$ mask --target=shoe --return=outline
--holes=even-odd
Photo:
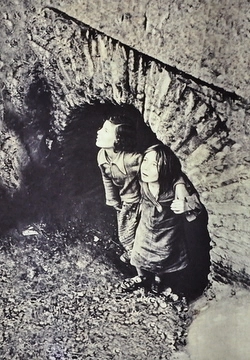
[[[121,289],[126,292],[134,291],[135,290],[139,288],[144,286],[146,284],[147,280],[147,278],[142,276],[136,275],[138,276],[136,276],[132,278],[128,278],[124,280],[121,284]]]
[[[130,257],[128,252],[127,251],[123,253],[120,257],[120,259],[123,263],[128,264],[130,263]]]

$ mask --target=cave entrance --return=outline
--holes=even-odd
[[[59,171],[56,176],[55,187],[60,183],[59,209],[57,206],[56,212],[61,211],[59,215],[63,218],[86,219],[97,224],[103,214],[108,217],[107,223],[111,220],[110,213],[114,211],[105,205],[104,192],[100,171],[97,165],[97,154],[99,150],[96,146],[96,135],[98,130],[109,116],[116,113],[124,113],[135,121],[138,129],[137,144],[137,151],[142,152],[150,145],[156,141],[155,135],[145,123],[139,111],[132,105],[117,105],[109,103],[95,103],[91,105],[87,104],[73,110],[68,118],[68,124],[61,135],[57,145],[58,147],[54,155],[53,155],[59,165]]]
[[[84,104],[72,110],[67,119],[67,125],[64,129],[53,141],[50,151],[39,152],[40,159],[35,158],[25,170],[23,186],[20,192],[16,194],[13,200],[16,208],[12,212],[18,227],[22,228],[28,224],[40,222],[62,228],[69,222],[92,223],[95,228],[101,228],[101,232],[112,227],[113,232],[115,227],[115,215],[113,209],[105,205],[104,191],[100,171],[97,164],[97,154],[99,150],[96,145],[96,137],[98,129],[102,126],[104,120],[114,113],[124,113],[136,122],[138,131],[137,151],[142,152],[148,146],[157,140],[155,135],[145,123],[141,114],[133,105],[119,105],[108,102],[104,103]]]

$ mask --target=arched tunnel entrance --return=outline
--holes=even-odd
[[[99,150],[96,144],[96,136],[98,130],[106,119],[115,114],[123,114],[132,119],[136,123],[137,133],[137,151],[142,152],[149,146],[158,141],[154,133],[145,123],[139,111],[132,105],[126,104],[120,105],[109,102],[94,102],[90,104],[85,104],[72,110],[68,117],[66,127],[54,141],[46,161],[42,161],[42,166],[33,163],[26,175],[26,191],[23,196],[29,196],[24,206],[27,215],[24,222],[37,223],[43,223],[52,227],[53,232],[57,229],[70,231],[76,229],[80,238],[90,234],[92,243],[95,236],[100,239],[108,239],[115,242],[119,248],[119,243],[117,236],[116,212],[110,207],[105,205],[104,190],[100,171],[97,164],[97,154]],[[189,224],[186,234],[189,230],[193,234],[197,232],[195,239],[204,239],[203,243],[191,241],[189,247],[192,260],[199,275],[199,281],[196,277],[198,292],[206,286],[210,262],[209,255],[209,236],[206,228],[207,218],[203,218],[204,225],[201,229],[194,224],[194,229]],[[116,262],[120,258],[112,255],[112,261]]]
[[[101,227],[102,231],[114,226],[114,214],[112,209],[105,205],[104,192],[100,171],[97,164],[97,157],[98,149],[96,145],[96,135],[98,130],[109,116],[113,114],[125,114],[133,119],[137,127],[137,151],[142,152],[157,140],[155,135],[145,123],[139,111],[132,105],[120,105],[109,102],[94,102],[90,104],[84,104],[72,110],[67,119],[67,124],[63,131],[54,139],[50,151],[41,152],[39,156],[44,157],[37,161],[33,161],[24,172],[24,187],[17,195],[15,199],[17,206],[17,221],[23,226],[33,222],[41,222],[62,228],[68,221],[75,222],[92,223],[95,228]]]
[[[110,341],[121,335],[114,347],[121,342],[119,357],[128,358],[138,352],[139,343],[149,344],[149,349],[156,348],[156,355],[149,352],[146,357],[162,357],[162,343],[167,358],[172,346],[182,339],[187,325],[185,303],[179,302],[183,310],[175,312],[166,301],[161,298],[157,301],[154,296],[141,297],[142,303],[137,303],[138,295],[120,298],[115,289],[121,278],[134,270],[123,266],[119,260],[119,246],[116,240],[116,213],[105,204],[103,185],[97,163],[96,132],[106,118],[113,112],[124,112],[138,124],[138,151],[142,151],[156,141],[156,137],[144,120],[154,129],[154,121],[160,113],[163,119],[166,115],[153,106],[155,100],[152,96],[151,86],[141,87],[158,67],[136,53],[126,51],[130,56],[128,78],[124,76],[123,89],[116,78],[115,86],[106,86],[105,79],[113,79],[110,69],[124,69],[120,61],[125,62],[124,53],[114,40],[108,43],[118,56],[107,56],[112,60],[103,67],[94,67],[104,69],[104,76],[97,79],[98,71],[94,71],[92,81],[83,81],[89,58],[98,63],[102,56],[81,57],[75,46],[86,51],[86,39],[76,38],[72,43],[65,33],[79,34],[71,23],[63,24],[62,39],[70,45],[70,58],[66,49],[58,46],[57,42],[61,34],[57,31],[55,36],[49,35],[48,47],[51,61],[43,61],[47,46],[36,47],[39,58],[44,65],[36,80],[38,85],[30,87],[29,100],[21,113],[34,116],[24,116],[23,127],[14,127],[22,145],[26,148],[30,159],[28,166],[23,169],[21,188],[13,197],[11,212],[18,226],[18,235],[15,231],[1,242],[1,274],[3,281],[3,298],[5,302],[2,321],[5,327],[6,356],[40,357],[81,358],[86,356],[104,358],[113,356],[118,352],[107,352]],[[156,93],[160,103],[165,96],[170,83],[169,74],[165,69],[162,73],[164,91]],[[120,90],[132,96],[123,96],[123,101],[135,104],[142,110],[143,116],[133,105],[119,105],[102,99],[121,99]],[[37,26],[38,35],[31,40],[39,44],[44,40]],[[90,92],[92,97],[99,96],[99,102],[86,103]],[[131,345],[131,330],[135,326],[137,334]],[[20,330],[18,340],[12,331],[17,326]],[[97,33],[93,32],[89,41],[95,43]],[[75,57],[80,62],[72,73]],[[152,325],[162,323],[163,332]],[[46,29],[52,29],[56,22],[52,22]],[[143,324],[144,319],[149,320],[148,326]],[[100,36],[98,41],[105,42],[105,38]],[[35,232],[26,233],[33,226]],[[97,353],[87,352],[93,347]],[[98,331],[93,333],[93,322]],[[8,204],[2,202],[5,212]],[[16,312],[11,316],[14,303]],[[6,323],[6,313],[11,324]],[[52,20],[46,16],[44,22]],[[172,114],[168,123],[176,116]],[[44,77],[49,82],[40,81]],[[176,95],[173,90],[171,100]],[[165,106],[165,111],[169,114],[169,109]],[[127,80],[131,80],[129,89]],[[43,228],[44,224],[52,226]],[[71,353],[77,349],[78,354]],[[38,333],[38,325],[42,333]]]
[[[95,103],[97,104],[87,105],[76,109],[69,115],[69,123],[64,132],[62,141],[60,146],[62,154],[64,171],[67,174],[65,179],[69,186],[76,194],[79,193],[85,194],[92,190],[100,185],[100,178],[96,160],[98,149],[95,144],[97,131],[102,125],[104,121],[114,114],[124,114],[131,118],[135,123],[137,128],[137,151],[142,152],[151,144],[156,141],[156,137],[148,126],[144,122],[140,112],[131,105],[117,105],[110,103]]]
[[[90,104],[86,104],[73,110],[69,116],[68,123],[61,137],[61,141],[57,145],[58,148],[54,155],[60,154],[60,166],[62,178],[62,182],[63,196],[60,197],[63,204],[64,211],[71,209],[70,217],[73,217],[84,220],[86,218],[90,221],[96,222],[102,213],[108,213],[112,210],[105,206],[104,193],[100,171],[97,165],[97,157],[98,149],[96,145],[96,135],[98,130],[102,125],[104,121],[114,114],[123,114],[129,117],[135,122],[137,129],[137,151],[142,152],[157,140],[155,135],[149,127],[145,123],[139,111],[132,105],[125,104],[119,105],[108,102],[100,103],[101,102]]]

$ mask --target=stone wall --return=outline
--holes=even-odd
[[[75,2],[68,5],[68,1],[60,1],[58,8],[68,14],[117,39],[138,50],[182,71],[206,82],[236,93],[249,100],[249,84],[250,79],[248,74],[249,60],[248,49],[250,45],[249,28],[249,10],[250,6],[248,0],[224,0],[220,1],[214,0],[207,1],[203,0],[135,0],[125,1],[115,0],[111,1],[95,0],[85,0],[80,2]]]
[[[138,51],[105,34],[116,30],[109,24],[109,32],[104,16],[105,3],[85,3],[93,17],[99,11],[101,18],[98,26],[101,32],[81,23],[54,9],[46,8],[38,12],[31,7],[23,8],[16,12],[5,10],[3,28],[6,35],[1,45],[6,50],[2,56],[2,70],[4,75],[1,80],[4,87],[3,98],[2,128],[7,130],[1,133],[4,145],[2,149],[2,161],[10,164],[1,170],[2,185],[12,190],[22,186],[22,169],[31,163],[40,163],[53,148],[53,144],[63,141],[64,132],[71,120],[72,111],[88,103],[114,101],[119,104],[127,103],[135,106],[141,113],[144,119],[159,139],[173,148],[181,159],[185,170],[196,186],[209,213],[209,228],[213,242],[212,257],[214,277],[221,280],[236,279],[248,283],[250,273],[248,216],[249,202],[249,112],[246,100],[232,93],[237,87],[230,77],[224,77],[229,83],[216,81],[209,74],[208,79],[199,72],[190,73],[192,66],[197,66],[197,57],[190,58],[187,73],[173,67],[174,63],[178,69],[177,52],[168,51],[177,57],[171,61],[168,56],[162,61],[156,60],[163,48],[151,40],[148,53]],[[123,8],[119,8],[120,19],[123,23],[129,22],[132,30],[134,20]],[[138,23],[148,37],[148,28],[159,23],[148,16],[146,29],[138,14]],[[146,14],[161,13],[161,7],[154,9],[151,2]],[[11,151],[4,151],[8,145],[6,133],[11,140]],[[125,32],[120,22],[120,35],[126,40]],[[139,37],[141,44],[148,44],[145,38]],[[79,12],[76,17],[82,19],[85,12]],[[65,8],[71,15],[75,7]],[[10,180],[10,172],[12,168],[14,180]],[[152,50],[160,50],[157,57]],[[244,94],[244,85],[241,90],[238,94]],[[214,82],[211,86],[203,80]],[[179,11],[184,11],[183,7],[179,4]],[[129,45],[135,45],[130,38]],[[186,9],[194,8],[190,4]],[[110,11],[111,19],[114,12]],[[226,89],[218,88],[216,84]],[[184,66],[179,69],[187,70]],[[201,79],[194,78],[199,75]]]

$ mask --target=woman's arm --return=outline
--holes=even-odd
[[[185,185],[185,184],[180,183],[182,184],[177,184],[175,188],[175,200],[172,202],[171,207],[172,211],[176,214],[180,214],[185,213],[187,221],[192,221],[196,219],[196,218],[200,213],[202,209],[202,205],[196,193],[189,195],[189,194]]]
[[[107,176],[106,175],[104,170],[101,165],[100,169],[101,169],[102,178],[105,192],[106,201],[106,205],[114,207],[116,210],[120,210],[121,206],[121,201],[119,193],[119,190],[117,186],[115,186],[111,179]]]
[[[186,197],[189,195],[185,185],[184,183],[180,183],[175,186],[175,198],[172,203],[171,205],[171,209],[174,213],[179,214],[181,214],[187,211],[188,211],[186,200]]]

